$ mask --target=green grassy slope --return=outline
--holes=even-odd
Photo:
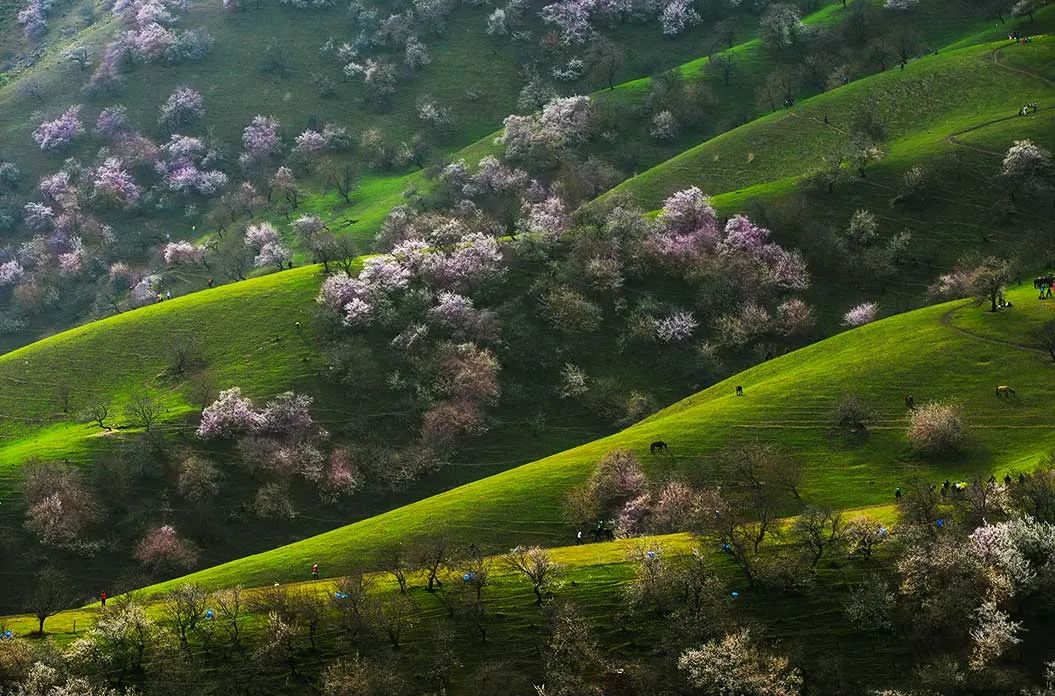
[[[1039,37],[1029,45],[1012,45],[1002,41],[940,53],[911,62],[905,70],[889,70],[800,102],[790,110],[777,112],[715,137],[617,186],[601,198],[626,195],[646,209],[658,209],[666,195],[693,184],[714,195],[753,187],[756,194],[762,187],[802,175],[820,164],[822,157],[844,148],[855,111],[866,108],[877,108],[887,129],[884,150],[891,157],[937,147],[948,136],[970,127],[1014,114],[1026,102],[1051,103],[1055,88],[1050,80],[1055,62],[1055,38]],[[1017,71],[1024,61],[1031,66],[1029,73]]]
[[[251,393],[266,394],[292,382],[296,374],[310,372],[301,355],[277,361],[268,358],[269,369],[261,372],[259,363],[246,361],[241,369],[230,369],[220,357],[230,355],[233,344],[252,346],[267,339],[266,331],[280,305],[294,311],[282,312],[286,330],[310,309],[315,286],[307,280],[313,271],[300,269],[293,273],[257,279],[226,296],[224,288],[134,312],[70,332],[0,358],[0,373],[9,384],[24,384],[17,392],[10,390],[0,401],[0,412],[13,416],[0,426],[0,466],[21,460],[30,450],[44,457],[74,454],[78,442],[91,434],[92,429],[52,423],[58,415],[57,387],[68,386],[81,393],[73,399],[82,409],[91,394],[104,393],[119,407],[131,387],[139,388],[156,377],[165,365],[165,343],[160,330],[172,326],[218,325],[217,317],[226,316],[232,307],[241,305],[238,333],[224,332],[215,342],[209,334],[202,336],[209,364],[218,363],[210,371],[217,372],[221,382],[238,383]],[[356,220],[355,232],[374,230],[391,206],[399,202],[406,187],[424,184],[424,178],[418,173],[402,176],[369,176],[364,179],[352,208],[335,213],[337,194],[309,198],[305,209]],[[94,344],[78,344],[92,335],[98,344],[127,345],[136,355],[137,368],[101,362]],[[608,98],[635,99],[647,92],[647,79],[620,85]],[[736,48],[745,55],[743,63],[769,64],[756,39]],[[483,156],[493,143],[493,133],[460,153],[472,160]],[[810,21],[829,21],[836,9],[837,2],[810,16]],[[55,376],[54,365],[72,365],[67,377],[59,381]],[[174,394],[172,416],[190,408]],[[275,302],[242,301],[266,292]],[[687,75],[702,69],[697,61],[681,68]],[[258,384],[262,376],[272,377],[270,382]],[[204,278],[188,279],[190,283],[204,283]],[[279,299],[276,293],[288,292],[288,297]],[[133,326],[141,316],[145,324]],[[295,369],[284,372],[291,364]]]
[[[243,583],[250,586],[295,579],[313,562],[320,562],[334,574],[377,560],[384,548],[441,533],[491,549],[532,541],[556,546],[571,533],[561,522],[562,495],[588,475],[592,463],[614,447],[628,447],[639,453],[656,475],[679,473],[704,482],[715,477],[712,455],[728,444],[753,440],[779,443],[807,466],[802,496],[815,503],[847,508],[890,502],[892,489],[917,474],[934,480],[1030,469],[1055,445],[1055,421],[1051,418],[1048,389],[1054,368],[1048,355],[1030,344],[1038,324],[1055,316],[1055,304],[1038,302],[1029,287],[1009,293],[1017,308],[1000,314],[980,316],[984,310],[959,302],[926,308],[847,332],[756,367],[701,392],[620,433],[316,537],[190,575],[189,579],[214,587]],[[923,461],[910,451],[904,437],[906,417],[902,399],[910,392],[918,403],[934,399],[953,399],[963,405],[972,426],[972,442],[964,456],[942,461]],[[831,437],[829,414],[841,392],[855,392],[873,404],[879,415],[866,442],[850,448]],[[670,457],[648,456],[648,442],[662,438],[670,445]],[[994,393],[997,384],[1017,385],[1018,398],[999,400]],[[1007,343],[990,340],[984,333],[997,331]],[[733,395],[735,383],[746,387],[743,399]],[[150,588],[154,593],[172,585],[175,581]]]
[[[26,456],[79,459],[85,447],[100,437],[98,428],[71,423],[57,394],[61,386],[72,390],[72,410],[77,413],[102,396],[113,405],[114,424],[122,423],[121,407],[136,391],[149,387],[165,391],[169,385],[165,374],[170,346],[191,338],[200,346],[209,370],[222,384],[241,384],[251,393],[266,394],[292,387],[311,374],[317,351],[295,325],[299,320],[307,328],[311,323],[319,280],[317,267],[305,267],[185,296],[88,324],[0,356],[0,465],[0,486],[5,488]],[[177,418],[191,409],[186,395],[171,390],[166,396],[169,418]]]
[[[63,59],[64,48],[78,44],[92,47],[97,55],[119,26],[108,12],[97,11],[94,23],[61,37],[58,29],[46,42],[41,61],[0,84],[0,140],[6,157],[16,160],[30,181],[54,169],[62,160],[39,152],[30,138],[38,111],[52,111],[80,101],[89,105],[85,115],[93,118],[98,108],[117,101],[127,106],[132,122],[150,136],[156,132],[158,108],[175,86],[188,85],[203,91],[210,134],[236,154],[242,129],[256,113],[272,114],[284,125],[284,135],[291,138],[313,120],[347,125],[355,134],[372,126],[383,126],[387,137],[404,140],[423,128],[416,116],[416,100],[426,94],[453,111],[457,128],[433,137],[442,150],[456,149],[491,133],[503,117],[515,110],[517,94],[523,83],[521,68],[535,48],[532,43],[503,40],[485,34],[487,7],[460,7],[451,12],[446,28],[421,36],[433,60],[419,72],[402,80],[390,103],[381,108],[365,102],[362,86],[344,79],[339,62],[320,55],[319,50],[328,37],[340,42],[353,40],[360,29],[347,17],[346,4],[327,9],[298,9],[270,2],[235,13],[225,12],[217,1],[195,0],[180,21],[181,29],[204,27],[216,39],[211,53],[201,62],[178,65],[142,65],[134,68],[119,96],[90,98],[80,93],[88,75]],[[670,68],[694,57],[709,28],[701,25],[670,41],[645,41],[661,35],[657,23],[619,28],[613,38],[637,45],[620,69],[617,79],[621,81],[658,69]],[[259,72],[257,66],[270,44],[279,45],[290,67],[286,75]],[[329,75],[336,84],[335,96],[320,98],[310,78],[315,73]],[[17,92],[19,80],[35,80],[44,89],[41,101],[28,101]],[[545,28],[536,14],[542,3],[533,4],[525,14],[526,28],[541,36]],[[596,86],[585,76],[567,88],[586,92]],[[395,4],[380,3],[381,12],[400,10]],[[86,154],[98,148],[88,144],[74,154]]]
[[[750,591],[723,555],[712,551],[708,560],[720,578],[740,595],[732,609],[740,619],[765,622],[769,640],[802,640],[812,655],[840,649],[856,671],[873,679],[890,679],[892,658],[907,658],[912,646],[896,642],[893,636],[861,633],[842,617],[841,604],[843,585],[854,581],[860,571],[852,567],[818,568],[818,576],[827,591],[796,597],[796,602],[780,601],[770,593]],[[660,551],[671,559],[700,544],[683,533],[663,536],[548,549],[553,559],[562,566],[554,595],[561,601],[572,601],[583,611],[610,657],[638,658],[654,649],[654,641],[663,639],[662,629],[652,616],[629,617],[624,614],[623,593],[633,577],[633,567],[627,560],[628,554],[641,546]],[[531,688],[520,672],[537,673],[540,650],[545,639],[544,616],[534,604],[534,595],[521,578],[497,562],[489,575],[488,604],[492,616],[486,642],[462,640],[456,646],[465,667],[463,677],[486,660],[503,660],[505,676],[518,691]],[[399,653],[415,665],[432,649],[433,635],[429,629],[450,620],[436,596],[423,590],[423,576],[412,574],[409,595],[414,602],[414,628],[407,635]],[[66,611],[47,620],[49,637],[62,645],[72,640],[96,619],[97,606]],[[0,623],[20,636],[36,630],[36,619],[24,615],[0,617]],[[293,591],[318,591],[328,595],[332,590],[329,581],[291,583]],[[379,573],[376,577],[378,593],[393,594],[397,591],[394,579]],[[889,522],[892,518],[890,508],[871,508],[861,512],[871,518]],[[251,614],[244,624],[247,637],[259,632],[260,616]],[[148,613],[165,621],[161,601],[148,604]],[[388,646],[378,637],[366,641],[366,649],[385,651]],[[458,678],[451,693],[464,693],[466,685]],[[333,639],[333,628],[322,631],[324,643]],[[313,659],[320,662],[329,658],[328,647]]]
[[[765,48],[758,38],[747,38],[728,50],[734,61],[733,75],[727,85],[721,72],[714,67],[710,56],[700,56],[676,67],[686,80],[701,80],[712,93],[716,103],[709,122],[668,142],[657,141],[649,136],[648,118],[636,118],[623,125],[628,130],[620,136],[617,147],[599,147],[599,154],[636,175],[614,190],[619,191],[636,186],[637,181],[673,158],[683,157],[682,152],[701,145],[700,140],[749,121],[758,114],[754,91],[776,67],[780,58]],[[375,233],[388,210],[402,201],[404,191],[424,189],[428,183],[421,171],[403,174],[366,176],[351,207],[346,207],[335,194],[314,196],[307,206],[330,219],[352,217],[359,220],[351,234],[366,241]],[[999,38],[1012,28],[1024,25],[1024,21],[1012,20],[1008,25],[996,27],[992,21],[950,11],[943,7],[934,6],[920,9],[913,26],[927,44],[939,48],[951,43],[966,46]],[[619,83],[612,89],[600,89],[591,95],[600,104],[631,111],[644,108],[654,77],[648,76]],[[449,155],[450,160],[464,159],[472,165],[488,154],[499,154],[502,148],[493,141],[502,131],[496,131]],[[844,9],[841,2],[831,2],[803,18],[804,24],[813,27],[824,27],[843,21],[853,9],[853,3]],[[1037,14],[1041,22],[1055,13]]]

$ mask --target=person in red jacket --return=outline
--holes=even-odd
[[[100,594],[100,599],[101,607],[104,608],[106,607],[107,595],[105,591]]]
[[[313,580],[318,580],[319,576],[319,567],[317,563],[312,565],[311,570]]]

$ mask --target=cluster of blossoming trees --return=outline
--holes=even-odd
[[[441,459],[463,440],[487,428],[487,412],[505,391],[521,392],[545,373],[555,389],[543,399],[573,398],[615,423],[632,422],[656,404],[649,394],[615,388],[618,369],[595,374],[575,363],[588,363],[599,339],[614,353],[626,352],[662,375],[673,354],[685,357],[685,373],[665,372],[687,382],[673,390],[680,394],[697,385],[724,354],[736,355],[755,345],[765,355],[810,333],[814,313],[797,295],[808,287],[809,276],[802,256],[773,242],[769,231],[740,215],[721,222],[703,192],[694,188],[673,194],[655,220],[621,204],[613,207],[576,229],[558,189],[497,158],[487,157],[473,172],[462,161],[446,167],[439,177],[446,212],[395,208],[383,225],[382,236],[390,252],[367,259],[357,276],[344,271],[328,275],[317,298],[326,315],[338,328],[328,376],[358,387],[369,381],[355,364],[372,364],[383,354],[389,372],[382,376],[387,388],[416,405],[416,428],[400,438],[420,461]],[[556,100],[533,117],[510,117],[504,137],[508,161],[545,167],[529,150],[560,153],[588,133],[588,100],[580,97]],[[319,227],[309,216],[293,223],[309,232]],[[517,231],[512,238],[501,237],[507,228]]]
[[[243,460],[252,470],[271,478],[257,493],[254,502],[254,511],[261,517],[292,518],[296,513],[289,498],[288,487],[292,480],[299,478],[317,487],[320,496],[324,501],[334,502],[357,491],[363,483],[363,476],[345,449],[335,448],[324,455],[329,434],[316,424],[310,412],[312,398],[288,392],[277,396],[259,410],[235,387],[220,393],[217,400],[203,410],[197,436],[206,441],[236,441]],[[188,474],[188,486],[202,479],[200,472]],[[197,471],[203,464],[196,460],[183,465]]]
[[[179,30],[177,26],[180,15],[188,11],[186,0],[118,0],[112,4],[112,12],[122,26],[122,30],[115,39],[104,46],[99,61],[86,88],[93,94],[113,94],[123,86],[127,66],[136,63],[150,63],[163,62],[171,64],[202,60],[211,48],[213,40],[205,29]]]
[[[491,540],[477,529],[423,533],[407,546],[395,544],[363,566],[322,569],[336,580],[243,590],[240,586],[210,589],[190,582],[172,587],[153,606],[132,595],[114,600],[61,651],[15,636],[0,639],[0,686],[17,694],[61,692],[106,696],[134,696],[124,687],[183,679],[264,689],[278,680],[317,675],[321,694],[335,696],[384,686],[384,693],[401,696],[479,676],[466,671],[464,659],[493,641],[521,641],[522,631],[503,632],[526,618],[547,617],[539,661],[484,662],[487,673],[500,673],[502,686],[538,684],[541,694],[599,694],[616,682],[629,693],[801,695],[898,688],[874,693],[907,696],[955,683],[972,692],[1046,696],[1055,685],[1055,662],[1047,661],[1042,627],[1053,615],[1049,598],[1055,583],[1055,469],[1049,459],[1031,473],[1003,482],[978,478],[943,494],[923,480],[907,483],[896,525],[805,503],[801,484],[809,473],[773,445],[732,445],[722,454],[721,481],[700,488],[676,477],[651,480],[633,453],[616,449],[605,454],[565,503],[571,532],[617,511],[615,532],[624,538],[628,579],[615,590],[586,593],[572,589],[599,580],[538,545],[498,546],[492,556],[480,549]],[[227,393],[201,424],[206,437],[228,437],[249,432],[289,435],[314,430],[303,399],[286,394],[259,411],[237,393]],[[142,563],[176,567],[195,552],[169,524],[150,529],[135,549]],[[41,573],[27,603],[44,631],[48,618],[71,604],[64,578],[53,571]],[[826,631],[882,648],[883,667],[873,658],[816,646],[817,621]],[[613,630],[665,637],[635,655],[600,638]],[[757,603],[758,601],[815,602],[826,611],[792,620]],[[413,652],[401,650],[413,632],[439,620],[445,628]],[[43,466],[33,475],[39,488],[69,488]],[[688,548],[653,534],[687,532],[692,542]],[[763,629],[780,616],[780,642]],[[507,591],[532,597],[510,609]],[[428,671],[412,668],[424,658],[437,665]],[[619,627],[603,628],[618,612]],[[501,642],[508,651],[520,642]]]
[[[19,245],[0,249],[0,288],[12,294],[12,311],[23,317],[49,310],[67,288],[95,286],[97,294],[93,311],[102,313],[155,302],[164,291],[165,277],[157,257],[168,267],[197,265],[202,275],[218,272],[232,279],[243,279],[250,268],[283,268],[289,261],[292,253],[275,228],[267,223],[246,224],[242,238],[224,234],[226,228],[267,208],[290,216],[304,198],[294,171],[313,173],[328,165],[332,156],[348,148],[351,140],[344,129],[332,124],[301,131],[290,148],[281,137],[280,125],[273,117],[257,115],[244,129],[237,171],[233,169],[220,144],[204,134],[206,106],[200,91],[181,85],[158,107],[157,138],[147,136],[130,120],[127,109],[119,103],[104,107],[94,115],[94,129],[83,105],[75,105],[40,123],[31,136],[41,151],[58,158],[89,145],[99,145],[93,161],[67,157],[57,172],[42,178],[36,188],[27,191],[18,168],[11,162],[0,162],[0,195],[10,193],[15,201],[25,192],[33,198],[20,209],[3,209],[0,222],[10,228],[19,216],[30,237]],[[163,242],[156,257],[143,254],[150,237],[127,238],[121,234],[132,218],[182,209],[196,212],[198,205],[212,206],[209,218],[219,232],[207,245],[196,239]],[[342,186],[346,196],[354,185],[353,175],[330,165],[330,180]],[[239,187],[229,186],[230,175],[246,178]],[[330,251],[341,245],[326,238]],[[288,154],[289,166],[281,164]]]

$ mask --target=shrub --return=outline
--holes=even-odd
[[[286,485],[276,482],[272,482],[260,488],[253,501],[253,512],[262,519],[293,519],[297,514],[290,496],[289,490]]]
[[[856,306],[846,312],[843,317],[843,325],[850,327],[858,327],[875,321],[879,306],[875,303],[864,303]]]
[[[559,286],[548,293],[542,300],[541,312],[543,316],[554,328],[566,333],[588,333],[597,329],[601,324],[603,316],[601,307],[571,288]]]
[[[137,545],[134,556],[145,566],[159,572],[165,572],[190,569],[197,562],[198,554],[197,550],[192,543],[181,537],[173,525],[162,525],[148,531]]]
[[[650,129],[650,134],[654,139],[662,141],[674,140],[679,135],[679,125],[673,114],[668,110],[664,110],[659,112],[653,117]]]
[[[718,640],[711,641],[694,649],[687,650],[680,655],[678,665],[691,685],[708,693],[739,694],[756,694],[760,696],[789,696],[800,693],[803,681],[801,675],[786,657],[768,653],[757,645],[747,628]]]
[[[894,608],[896,596],[886,583],[877,579],[865,583],[858,588],[852,589],[845,603],[845,613],[850,622],[857,628],[861,630],[888,630],[892,627],[891,615]]]
[[[77,542],[89,526],[99,518],[99,507],[92,492],[76,469],[59,463],[30,463],[24,468],[23,497],[27,507],[25,528],[46,546],[69,547]]]
[[[947,455],[962,451],[968,439],[968,426],[962,409],[956,404],[938,401],[925,404],[913,411],[907,433],[908,438],[914,449],[926,455],[940,456]]]
[[[834,427],[856,433],[866,432],[868,423],[875,417],[874,410],[857,394],[842,394],[832,414],[832,419]]]
[[[191,88],[182,86],[176,88],[161,107],[159,119],[160,124],[171,129],[185,128],[200,121],[205,115],[202,95],[197,91]]]

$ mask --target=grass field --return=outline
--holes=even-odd
[[[135,431],[123,430],[112,436],[101,435],[98,428],[76,422],[78,414],[96,397],[105,398],[112,406],[114,425],[125,424],[122,408],[130,395],[147,387],[165,396],[169,408],[162,427],[182,430],[193,411],[186,381],[166,374],[170,346],[190,336],[200,345],[208,371],[219,389],[236,384],[259,399],[290,388],[316,395],[318,417],[331,428],[347,420],[347,393],[325,385],[319,377],[322,361],[312,324],[315,294],[320,280],[316,268],[306,267],[186,296],[82,327],[0,357],[0,380],[7,386],[0,399],[0,498],[13,503],[21,464],[32,457],[91,463]],[[884,315],[918,306],[925,285],[950,266],[964,249],[981,248],[1004,254],[1025,238],[1043,233],[1044,211],[1027,210],[1007,219],[999,220],[1001,191],[986,172],[999,166],[1000,154],[1013,139],[1028,135],[1051,145],[1052,111],[1041,111],[1036,118],[1001,120],[959,136],[954,144],[943,138],[920,138],[918,146],[899,148],[874,167],[867,178],[839,188],[837,195],[807,198],[811,220],[841,227],[858,207],[878,212],[884,231],[910,230],[915,239],[904,274],[882,287],[855,284],[819,249],[810,251],[810,228],[782,221],[784,200],[796,194],[794,177],[715,197],[722,213],[744,210],[771,225],[783,243],[806,249],[815,279],[812,299],[820,314],[822,335],[837,331],[840,315],[855,302],[880,299]],[[527,427],[526,417],[511,415],[441,475],[398,497],[358,502],[350,518],[326,512],[304,528],[319,531],[412,501],[592,439],[609,430],[562,418],[538,432]],[[888,207],[901,172],[921,160],[939,174],[925,210]],[[302,537],[285,531],[278,535],[256,536],[253,551]],[[382,194],[398,198],[402,189],[381,176],[367,185]],[[1015,52],[1015,63],[1031,69],[1038,53]],[[187,284],[203,284],[205,270],[186,269]],[[63,413],[59,393],[64,388],[71,390],[72,413]],[[4,507],[8,524],[17,525],[18,506],[9,504]],[[217,563],[235,555],[233,549],[208,558]],[[1042,47],[1049,56],[1048,45],[1043,42],[1024,48]],[[327,209],[323,198],[309,203]],[[363,195],[364,211],[372,199]],[[976,49],[984,65],[984,49]]]
[[[862,635],[843,618],[841,604],[844,593],[868,568],[855,565],[820,566],[818,577],[827,590],[796,597],[794,604],[763,590],[751,590],[721,553],[704,550],[709,563],[736,598],[729,600],[728,611],[739,620],[765,622],[768,637],[787,646],[799,645],[812,656],[850,645],[870,648],[848,651],[848,661],[867,678],[891,679],[892,658],[905,659],[910,648],[882,635]],[[552,591],[556,600],[574,602],[589,620],[594,632],[611,657],[635,658],[653,651],[654,642],[664,640],[663,631],[651,617],[628,614],[622,598],[634,574],[627,555],[641,547],[655,550],[674,560],[702,544],[685,533],[549,549],[552,558],[562,566]],[[488,641],[460,640],[454,648],[465,665],[463,677],[486,660],[502,660],[510,689],[530,689],[526,674],[537,672],[539,655],[545,639],[546,615],[535,606],[529,585],[495,558],[488,591]],[[414,603],[413,627],[398,652],[409,672],[418,669],[432,646],[434,628],[450,623],[446,611],[435,595],[425,592],[423,576],[411,574],[409,596]],[[85,608],[66,611],[47,620],[49,637],[60,644],[68,643],[93,623],[98,611],[97,603]],[[0,618],[0,624],[22,636],[36,629],[36,619],[25,615]],[[332,592],[331,580],[289,582],[287,588],[294,592],[319,592],[327,596]],[[323,650],[305,658],[308,664],[320,664],[331,657],[332,627],[322,632]],[[855,513],[888,523],[893,522],[894,510],[888,506],[864,509]],[[374,574],[378,594],[395,595],[397,586],[390,575]],[[260,614],[251,614],[245,619],[247,636],[258,636],[262,621]],[[367,641],[364,647],[383,656],[391,650],[379,635]],[[147,612],[164,621],[163,600],[153,600]],[[251,597],[259,593],[251,589],[246,594]],[[228,664],[224,670],[241,669]]]
[[[559,546],[573,533],[561,520],[562,495],[588,475],[594,462],[615,447],[627,447],[638,453],[655,476],[681,475],[700,482],[716,480],[714,456],[725,446],[752,441],[778,443],[807,467],[802,496],[808,501],[844,509],[890,503],[893,489],[915,476],[935,480],[1031,470],[1055,445],[1047,388],[1055,368],[1047,354],[1032,345],[1032,336],[1042,321],[1055,317],[1055,304],[1038,302],[1031,288],[1022,287],[1007,295],[1021,309],[981,317],[985,310],[962,302],[943,304],[883,320],[764,363],[670,407],[620,433],[316,537],[189,575],[189,579],[211,587],[296,580],[312,562],[321,562],[333,574],[377,562],[384,549],[442,533],[493,552],[520,542]],[[911,451],[903,435],[907,420],[902,398],[911,392],[918,403],[941,399],[955,400],[965,408],[973,432],[970,446],[962,456],[942,461],[923,461]],[[874,406],[878,415],[865,443],[851,447],[832,436],[830,414],[841,394],[856,393]],[[648,443],[661,438],[670,445],[670,457],[647,455]],[[997,384],[1017,385],[1018,397],[1004,401],[994,396]],[[733,395],[735,383],[745,386],[744,398]],[[150,588],[153,593],[172,586],[175,581]]]
[[[332,578],[359,567],[376,567],[385,549],[441,533],[496,553],[514,544],[534,542],[549,546],[566,569],[555,595],[582,605],[610,654],[636,655],[661,638],[655,627],[624,613],[621,595],[633,572],[625,556],[637,543],[678,555],[693,543],[685,535],[561,548],[572,532],[560,522],[560,497],[588,474],[591,463],[613,447],[626,446],[638,452],[652,476],[681,475],[701,483],[715,480],[714,454],[727,444],[754,440],[776,442],[807,464],[803,499],[892,522],[892,489],[916,476],[935,481],[1031,470],[1055,445],[1047,388],[1055,365],[1032,341],[1037,326],[1055,317],[1055,303],[1037,300],[1032,287],[1021,287],[1007,293],[1015,308],[993,314],[970,302],[947,303],[883,320],[762,364],[679,403],[622,433],[325,534],[145,589],[148,598],[187,580],[215,588],[240,584],[250,587],[302,582],[311,563],[320,562],[324,576]],[[912,646],[854,630],[842,616],[841,602],[847,588],[865,568],[821,566],[817,590],[788,598],[748,589],[717,552],[711,560],[728,587],[741,593],[734,609],[739,620],[764,622],[767,637],[815,656],[837,649],[862,679],[899,681],[896,663],[909,657]],[[487,644],[459,646],[467,666],[500,656],[511,662],[512,674],[536,669],[545,620],[531,605],[529,588],[506,570],[497,569],[490,602],[494,617]],[[903,434],[906,419],[902,398],[912,392],[918,403],[945,397],[963,405],[973,431],[964,456],[938,461],[922,460],[909,450]],[[832,434],[829,412],[841,393],[856,393],[877,409],[866,440],[852,444]],[[400,653],[411,664],[427,651],[431,635],[425,628],[442,621],[443,608],[412,579],[417,627]],[[52,618],[49,629],[61,643],[91,622],[94,609],[81,609]],[[661,437],[671,445],[670,457],[647,455],[647,443]],[[30,617],[7,617],[2,623],[20,633],[33,627]],[[996,397],[995,384],[1013,384],[1019,393],[1011,400]],[[745,386],[744,398],[733,395],[733,384]],[[381,591],[393,592],[391,581],[384,579]]]
[[[786,111],[779,111],[722,134],[675,157],[617,186],[602,198],[628,196],[644,209],[656,209],[672,192],[693,184],[714,195],[755,188],[796,178],[819,166],[823,156],[844,150],[855,113],[862,109],[876,109],[886,131],[883,149],[891,158],[908,151],[916,158],[940,148],[948,136],[1013,114],[1027,102],[1049,103],[1055,91],[1051,78],[1055,64],[1055,39],[1039,36],[1031,45],[1013,45],[1002,41],[940,53],[911,62],[904,70],[890,70],[803,101]]]

